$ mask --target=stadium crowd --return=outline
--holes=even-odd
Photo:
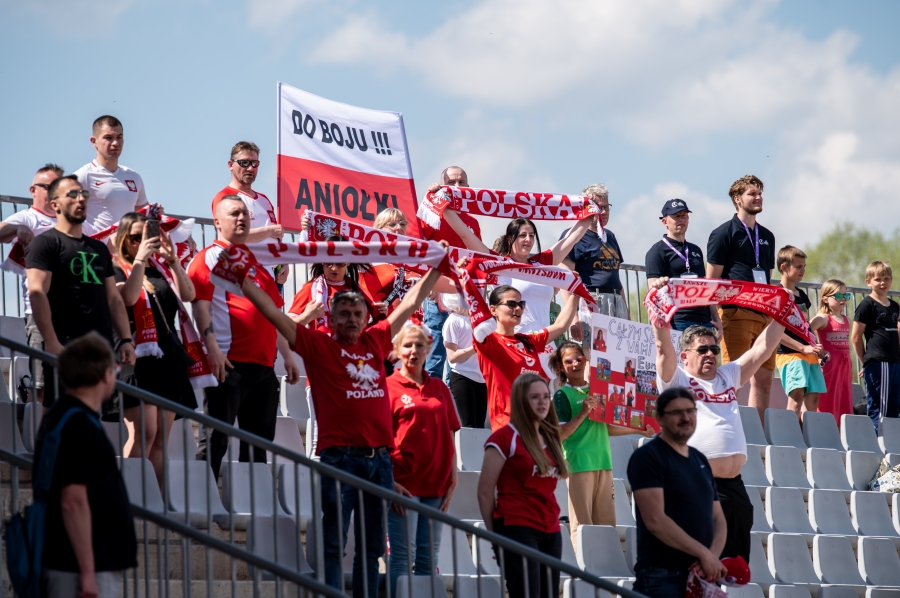
[[[74,340],[94,331],[109,343],[131,384],[196,409],[194,387],[204,387],[203,409],[211,416],[273,440],[280,395],[275,353],[282,355],[289,385],[300,381],[297,357],[304,359],[315,455],[323,462],[446,512],[458,482],[452,434],[462,427],[491,427],[477,497],[486,527],[558,558],[561,553],[559,510],[554,494],[558,478],[568,478],[570,530],[574,538],[579,525],[615,525],[610,436],[636,431],[589,419],[598,399],[590,395],[587,371],[591,350],[604,350],[607,342],[579,317],[579,296],[545,285],[497,275],[486,297],[497,330],[477,340],[453,282],[433,268],[425,274],[387,264],[319,263],[286,308],[282,290],[291,266],[254,269],[237,295],[212,282],[211,271],[228,246],[284,237],[272,201],[253,188],[260,165],[260,148],[251,142],[235,143],[227,162],[231,181],[211,199],[217,239],[209,246],[182,256],[174,232],[163,230],[139,173],[119,163],[124,141],[122,122],[104,115],[92,124],[93,160],[70,175],[51,163],[36,172],[30,189],[34,205],[0,223],[0,241],[24,246],[26,326],[29,344],[57,356]],[[663,432],[635,453],[629,471],[638,509],[637,589],[658,596],[682,594],[688,566],[697,561],[702,575],[714,580],[722,575],[719,557],[749,556],[753,509],[739,474],[748,454],[737,405],[737,390],[749,382],[749,403],[765,415],[776,367],[793,412],[817,411],[840,415],[853,413],[851,344],[860,360],[867,393],[867,410],[876,431],[884,417],[900,417],[900,306],[888,298],[893,273],[887,264],[873,261],[864,274],[871,291],[852,315],[844,313],[850,296],[842,280],[825,281],[814,315],[808,295],[796,285],[803,280],[807,256],[796,246],[777,246],[774,234],[757,220],[763,211],[763,181],[750,175],[737,179],[727,192],[736,214],[709,234],[705,250],[687,240],[691,211],[683,199],[671,198],[661,208],[662,239],[646,251],[647,284],[657,288],[676,278],[720,278],[769,284],[778,278],[819,336],[814,345],[755,310],[730,306],[688,308],[676,313],[671,326],[682,333],[676,350],[668,329],[656,327],[656,379],[638,371],[640,388],[660,389],[657,417]],[[598,213],[578,221],[545,250],[536,223],[526,218],[513,218],[497,241],[483,240],[475,217],[448,209],[439,228],[421,224],[422,238],[531,265],[562,265],[577,273],[603,314],[628,320],[634,310],[618,276],[624,257],[610,225],[610,193],[603,184],[584,188]],[[407,514],[397,507],[384,517],[381,500],[363,498],[351,487],[322,478],[326,582],[336,587],[351,513],[363,506],[369,596],[377,592],[378,560],[390,535],[392,582],[412,564],[416,574],[428,574],[441,539],[428,533],[428,521],[411,521],[413,554],[406,554]],[[127,400],[120,406],[137,439],[129,456],[146,456],[162,477],[162,433],[173,421]],[[548,570],[505,553],[509,595],[548,596]],[[229,438],[213,431],[202,454],[218,477]],[[374,227],[403,235],[409,222],[401,211],[388,208],[378,214]],[[35,387],[46,411],[58,403],[51,368],[44,366]],[[450,165],[431,188],[469,186],[465,170]],[[240,460],[265,460],[265,452],[241,444]],[[670,480],[695,479],[676,501]],[[352,590],[363,595],[359,545]],[[194,375],[198,357],[208,363],[208,377]],[[91,236],[115,226],[106,243]],[[194,336],[202,343],[203,356],[191,349]],[[689,509],[693,524],[672,508]]]

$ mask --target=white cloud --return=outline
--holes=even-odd
[[[304,5],[308,4],[309,0],[249,0],[247,6],[249,25],[252,29],[270,31],[278,28],[283,25],[296,14]]]

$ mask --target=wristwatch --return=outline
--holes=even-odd
[[[131,343],[133,345],[135,344],[132,338],[123,338],[125,339],[120,339],[116,345],[114,350],[117,352],[121,348],[123,344],[127,343]]]

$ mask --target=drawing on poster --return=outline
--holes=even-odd
[[[610,380],[611,370],[611,363],[609,360],[601,358],[597,358],[596,363],[595,371],[595,375],[596,379],[601,380],[608,382]]]
[[[643,430],[648,425],[659,432],[659,426],[655,419],[658,391],[656,376],[656,344],[652,326],[599,314],[595,314],[592,319],[592,347],[590,363],[595,372],[589,376],[591,395],[604,397],[604,404],[612,408],[595,408],[590,415],[591,419],[609,424]],[[681,332],[671,331],[672,340],[677,345]]]

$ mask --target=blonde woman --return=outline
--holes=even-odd
[[[828,358],[821,366],[827,390],[820,395],[817,411],[832,413],[839,427],[841,422],[841,414],[853,414],[852,381],[852,367],[849,348],[850,321],[844,314],[845,307],[851,296],[842,280],[830,279],[822,283],[817,315],[809,322],[810,329],[818,334],[819,341]]]
[[[559,559],[562,553],[559,517],[560,510],[554,495],[559,478],[567,478],[567,469],[561,444],[560,429],[548,383],[537,374],[523,374],[513,381],[510,400],[510,423],[495,431],[486,442],[484,459],[477,492],[481,513],[488,529]],[[504,551],[503,559],[509,597],[556,598],[559,585],[559,572],[530,561],[525,565],[521,556]]]
[[[423,368],[432,345],[432,337],[420,325],[405,325],[394,338],[394,352],[399,358],[400,367],[386,381],[391,405],[394,436],[394,448],[391,454],[395,491],[426,505],[447,511],[458,480],[453,439],[454,432],[460,429],[460,423],[448,387],[440,379],[429,376]],[[430,556],[439,554],[442,524],[431,525],[429,518],[419,518],[416,511],[407,511],[395,505],[388,515],[388,531],[391,545],[390,574],[391,597],[395,596],[397,578],[407,573],[410,560],[414,575],[430,575],[436,566]],[[407,535],[408,528],[415,535],[411,539]]]

